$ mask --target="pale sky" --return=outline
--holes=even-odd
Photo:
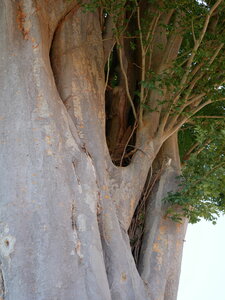
[[[177,300],[225,300],[225,216],[221,216],[216,225],[212,225],[210,222],[202,221],[194,225],[189,225],[185,240],[182,266],[180,282]]]

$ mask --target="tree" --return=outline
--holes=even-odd
[[[180,180],[181,170],[177,134],[180,129],[188,132],[187,125],[195,115],[202,116],[201,111],[208,106],[218,111],[219,117],[224,116],[224,88],[224,0],[200,2],[194,0],[170,1],[94,1],[81,3],[76,1],[56,0],[1,0],[0,5],[1,54],[0,67],[1,102],[0,111],[1,151],[0,162],[2,173],[0,184],[1,205],[0,216],[0,297],[5,300],[74,299],[157,299],[176,300],[183,243],[188,217],[194,206],[192,202],[185,206],[180,200],[174,203],[183,189],[190,200],[190,193]],[[219,211],[223,211],[223,190],[219,196],[213,193]],[[202,144],[216,143],[213,139],[186,150],[188,159],[192,151],[200,149]],[[173,212],[167,210],[172,205],[164,200],[168,194],[173,204]],[[221,181],[222,165],[217,168],[219,181]],[[180,222],[171,221],[178,214]],[[217,151],[219,159],[224,159],[224,155]]]

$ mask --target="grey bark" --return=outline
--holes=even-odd
[[[4,0],[0,2],[0,52],[2,56],[0,62],[0,131],[1,139],[0,164],[2,176],[0,182],[0,296],[5,300],[84,299],[116,299],[143,300],[151,298],[149,289],[139,275],[131,253],[127,231],[140,196],[150,167],[161,145],[161,140],[155,140],[139,145],[143,152],[138,152],[128,168],[116,168],[111,161],[105,139],[104,66],[104,54],[98,13],[90,13],[84,15],[75,1],[42,1],[26,0],[22,1]]]
[[[106,276],[96,213],[96,205],[98,197],[98,190],[95,171],[91,159],[83,149],[75,130],[72,126],[64,106],[58,94],[52,74],[49,58],[50,43],[52,35],[47,31],[44,15],[47,12],[36,6],[34,1],[24,1],[20,7],[13,1],[2,1],[1,6],[1,52],[3,56],[1,60],[1,166],[2,176],[0,185],[1,205],[1,257],[5,288],[5,299],[85,299],[89,298],[98,299],[109,299],[110,295]],[[70,7],[66,2],[61,2],[61,6],[65,6],[58,21]],[[55,18],[57,11],[51,11]]]
[[[184,218],[181,223],[177,223],[168,218],[165,217],[168,205],[164,200],[168,193],[169,192],[176,192],[179,188],[180,181],[179,178],[181,171],[177,138],[176,133],[165,142],[157,158],[159,162],[158,161],[161,174],[160,178],[154,186],[153,190],[148,200],[142,244],[138,264],[138,269],[143,279],[151,284],[150,295],[150,299],[155,300],[176,300],[179,281],[183,246],[187,225],[187,219]],[[179,207],[174,207],[174,212],[180,212],[181,208]]]

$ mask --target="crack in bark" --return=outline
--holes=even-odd
[[[79,236],[79,232],[76,219],[77,218],[76,213],[76,208],[75,201],[73,198],[71,205],[71,225],[73,232],[74,245],[74,249],[80,260],[81,263],[83,259],[82,249],[82,245],[81,240]],[[74,172],[74,174],[77,180],[78,185],[79,187],[81,186],[81,182],[76,172],[76,164],[75,160],[72,161],[72,165]]]
[[[81,250],[82,246],[78,233],[77,225],[76,220],[76,210],[75,203],[73,200],[71,207],[71,224],[73,232],[74,244],[74,249],[80,260],[80,263],[83,259],[83,255]],[[1,297],[0,299],[1,300]]]
[[[5,298],[5,282],[2,269],[0,267],[0,300],[4,300]]]
[[[71,210],[71,219],[72,229],[75,230],[76,230],[75,214],[75,205],[76,204],[72,203]]]
[[[80,187],[81,183],[80,179],[76,172],[76,163],[74,159],[72,162],[72,168],[73,166],[75,176],[77,180],[78,185],[79,185]]]
[[[92,157],[90,153],[87,149],[86,144],[84,143],[81,148],[84,153],[92,159]]]

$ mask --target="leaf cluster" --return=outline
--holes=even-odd
[[[167,196],[166,201],[172,204],[167,213],[175,221],[180,221],[184,216],[189,218],[190,223],[196,223],[202,218],[211,221],[215,224],[218,216],[225,213],[225,155],[224,151],[225,147],[225,124],[224,120],[214,120],[209,122],[205,121],[198,122],[191,128],[186,128],[185,132],[180,132],[180,143],[181,153],[184,153],[186,148],[193,145],[193,141],[197,145],[193,152],[185,163],[183,170],[183,174],[179,181],[181,182],[179,191],[175,193],[171,193]],[[181,212],[177,213],[173,206],[176,205],[181,206]],[[183,145],[185,139],[189,142]]]

